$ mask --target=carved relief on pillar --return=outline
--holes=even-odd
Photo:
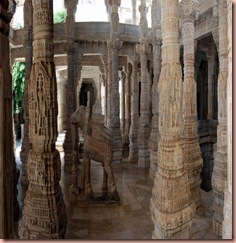
[[[222,234],[223,211],[224,199],[224,192],[227,185],[227,97],[227,90],[228,68],[228,29],[227,16],[228,12],[227,5],[227,0],[218,1],[219,19],[219,55],[220,69],[218,77],[218,120],[219,124],[217,128],[217,150],[214,154],[214,164],[212,176],[212,184],[214,196],[213,203],[213,208],[214,212],[213,217],[213,229],[214,233],[221,236]]]
[[[228,23],[228,52],[229,50],[228,57],[228,69],[227,92],[227,156],[227,190],[225,191],[224,202],[224,218],[222,230],[222,239],[233,239],[233,205],[232,200],[233,186],[232,182],[233,170],[232,165],[233,167],[232,153],[233,155],[232,148],[232,102],[233,104],[232,77],[232,2],[231,0],[227,0],[228,10],[228,17],[227,15]]]
[[[27,167],[27,172],[29,181],[29,185],[24,202],[24,206],[22,214],[22,218],[19,224],[19,235],[21,239],[57,239],[65,237],[66,225],[66,218],[65,207],[61,190],[59,183],[61,174],[61,165],[59,152],[55,148],[55,144],[57,137],[57,87],[55,71],[55,67],[53,61],[53,40],[52,35],[53,31],[52,26],[52,19],[53,11],[52,0],[48,1],[41,0],[34,0],[34,25],[36,24],[41,13],[43,13],[42,25],[34,29],[34,47],[33,52],[35,57],[31,72],[29,83],[29,136],[32,147],[29,153]],[[40,46],[43,50],[39,51]]]
[[[183,21],[191,22],[195,20],[198,16],[199,8],[199,4],[198,0],[181,0],[180,5],[180,18],[183,19],[185,20]]]
[[[182,112],[183,93],[182,74],[181,67],[179,61],[179,7],[179,0],[162,0],[163,20],[163,42],[162,65],[158,88],[159,94],[159,129],[161,137],[158,146],[158,166],[156,175],[154,182],[153,193],[150,206],[152,217],[154,224],[153,238],[160,239],[189,239],[194,210],[194,206],[191,201],[191,196],[188,175],[185,170],[184,149],[184,145],[182,137],[184,126]],[[171,56],[168,54],[172,52]]]
[[[161,43],[162,39],[161,26],[161,0],[152,0],[152,31],[148,34],[152,41],[153,61],[153,75],[152,98],[152,120],[151,125],[152,123],[152,128],[148,144],[150,151],[150,163],[149,174],[150,178],[154,179],[157,168],[157,161],[158,157],[157,152],[158,146],[158,142],[160,138],[158,121],[159,117],[159,97],[158,88],[159,78],[161,70]]]
[[[188,171],[188,175],[190,184],[191,196],[192,200],[195,202],[196,208],[200,208],[201,204],[200,183],[201,185],[201,174],[203,162],[202,160],[197,131],[197,124],[196,119],[197,111],[196,101],[197,99],[196,94],[197,92],[196,87],[196,83],[194,77],[194,22],[197,16],[198,8],[198,1],[194,0],[182,0],[180,3],[180,11],[183,23],[182,32],[183,43],[184,49],[184,71],[183,94],[183,105],[184,127],[184,143],[185,141],[184,154],[186,163],[186,167]]]

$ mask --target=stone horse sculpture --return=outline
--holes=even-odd
[[[110,197],[115,200],[118,200],[118,194],[111,166],[111,164],[113,157],[113,148],[112,137],[110,132],[107,127],[105,127],[103,123],[96,122],[91,119],[89,107],[81,106],[71,115],[72,135],[73,151],[73,156],[75,160],[78,159],[77,151],[75,151],[76,147],[77,149],[75,137],[79,127],[83,130],[84,140],[84,159],[82,167],[81,179],[79,189],[85,190],[86,195],[90,196],[94,195],[93,194],[92,188],[90,180],[90,161],[91,159],[102,163],[104,172],[103,178],[103,182],[102,191],[108,191],[107,179],[108,177],[110,184],[110,190],[111,194]],[[75,183],[77,183],[77,179],[76,177]],[[77,167],[77,161],[76,164]]]

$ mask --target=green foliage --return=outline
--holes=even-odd
[[[66,22],[66,19],[67,13],[66,9],[64,9],[59,11],[55,13],[54,14],[54,21],[53,19],[54,24],[58,23],[62,23]]]
[[[25,81],[25,63],[23,62],[16,62],[13,67],[12,76],[13,85],[14,97],[14,114],[17,114],[21,112],[23,108],[24,102],[23,103],[24,99]]]

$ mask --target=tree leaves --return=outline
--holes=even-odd
[[[25,81],[25,63],[23,62],[16,62],[13,67],[12,76],[13,85],[14,101],[14,114],[17,114],[21,112],[23,108],[24,104],[24,99]]]

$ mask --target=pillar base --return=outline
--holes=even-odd
[[[20,239],[30,239],[34,240],[39,239],[62,239],[65,237],[67,220],[66,219],[66,215],[65,206],[61,189],[59,183],[61,171],[60,164],[61,166],[59,153],[56,149],[54,152],[44,153],[36,153],[31,150],[29,153],[28,166],[29,187],[26,193],[22,215],[19,225],[19,233]]]
[[[154,224],[154,229],[152,237],[154,239],[166,239],[171,240],[186,239],[190,239],[190,230],[191,228],[194,211],[194,205],[192,204],[181,210],[173,213],[164,213],[159,210],[155,205],[151,199],[151,208],[152,220]]]

